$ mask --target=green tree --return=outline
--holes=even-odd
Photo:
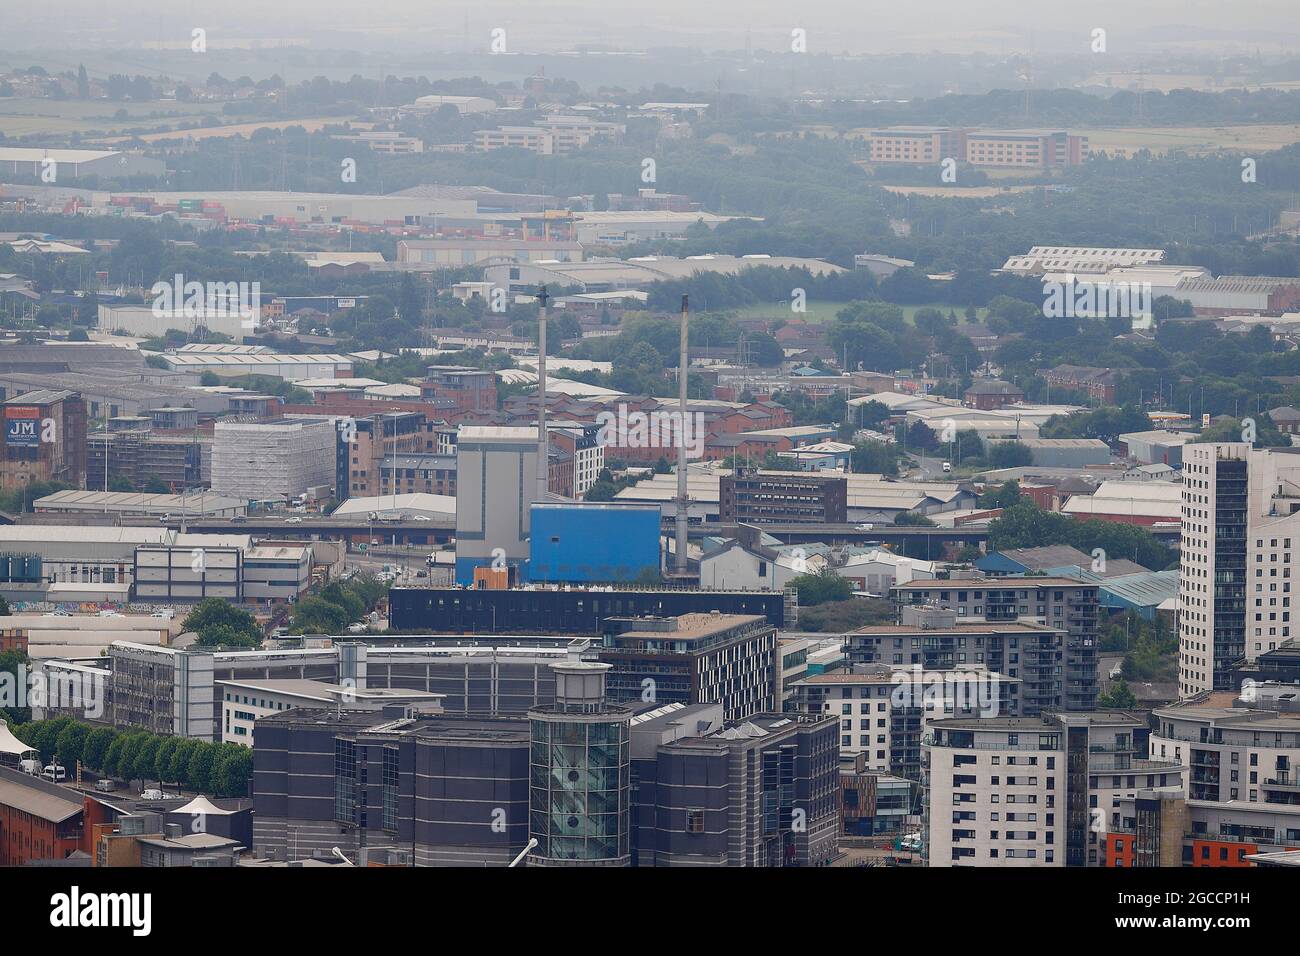
[[[190,762],[196,749],[201,746],[201,742],[193,738],[185,738],[180,740],[170,757],[166,775],[167,779],[192,788],[188,774]]]
[[[55,749],[63,766],[73,768],[76,762],[83,759],[83,749],[90,731],[89,725],[83,723],[72,721],[60,732],[56,740]]]
[[[261,634],[238,629],[229,625],[221,624],[208,627],[200,632],[197,644],[204,647],[235,647],[256,648],[261,646],[262,642]]]
[[[111,728],[100,727],[92,730],[88,736],[82,749],[82,763],[96,770],[103,770],[108,750],[113,741],[118,737],[117,732]]]
[[[1132,710],[1137,707],[1137,699],[1125,681],[1121,679],[1114,684],[1109,691],[1098,695],[1097,700],[1097,708],[1102,709]]]
[[[208,789],[218,796],[233,797],[247,797],[253,769],[253,753],[251,749],[236,745],[223,745],[222,750],[215,756]]]
[[[1028,466],[1032,464],[1032,451],[1021,442],[1012,442],[996,442],[989,445],[987,457],[990,469],[998,469]]]
[[[185,780],[189,787],[197,791],[205,792],[211,789],[211,776],[214,768],[215,752],[215,745],[199,742],[199,746],[194,749],[185,776]]]
[[[128,734],[117,734],[109,743],[99,769],[104,773],[111,776],[119,775],[118,772],[122,755],[126,745]]]
[[[811,606],[833,601],[840,601],[850,599],[853,593],[851,583],[845,578],[838,575],[831,568],[823,568],[814,573],[801,574],[791,579],[788,585],[796,589],[801,607],[805,605]]]
[[[308,597],[299,602],[295,610],[290,628],[291,633],[310,633],[333,634],[338,633],[344,629],[348,623],[347,613],[339,606],[317,597]]]
[[[259,646],[264,634],[250,613],[220,598],[208,598],[198,602],[183,623],[183,629],[199,634],[199,643],[205,646],[213,646],[224,642],[236,646]]]
[[[1017,482],[1012,479],[995,488],[989,488],[977,499],[977,503],[980,508],[991,509],[1003,509],[1011,507],[1019,501],[1021,493]]]
[[[932,527],[936,526],[934,521],[925,515],[916,512],[908,511],[904,511],[897,515],[895,519],[895,525],[904,526]]]
[[[142,781],[150,780],[156,776],[157,754],[163,739],[154,734],[146,734],[133,756],[132,764],[131,779],[138,779]]]

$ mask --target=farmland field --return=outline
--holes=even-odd
[[[340,122],[341,118],[323,117],[245,122],[222,113],[222,103],[180,103],[174,100],[156,101],[62,100],[14,97],[0,99],[0,132],[11,139],[30,136],[62,137],[75,132],[83,134],[83,144],[111,145],[128,139],[127,131],[146,130],[139,138],[146,142],[179,138],[198,139],[239,135],[246,137],[259,128],[282,128],[298,125],[315,132],[327,123]],[[125,118],[115,118],[120,111],[125,111]]]
[[[1275,150],[1300,141],[1300,124],[1277,124],[1273,125],[1249,125],[1214,127],[1150,127],[1081,129],[1076,132],[1089,136],[1089,150],[1124,155],[1146,148],[1155,153],[1164,153],[1171,149],[1179,149],[1197,153],[1214,151],[1219,149],[1265,151]]]
[[[0,99],[0,132],[10,138],[38,135],[62,136],[76,132],[101,131],[106,134],[119,133],[133,128],[164,129],[179,126],[198,126],[221,116],[220,104],[190,104],[167,101],[122,102],[105,100],[58,100],[39,98],[10,97]],[[114,115],[123,110],[128,114],[125,119],[116,119]]]

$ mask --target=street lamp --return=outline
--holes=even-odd
[[[510,864],[508,864],[508,868],[513,868],[519,865],[532,850],[536,848],[539,844],[537,838],[531,838],[521,852],[516,856]]]

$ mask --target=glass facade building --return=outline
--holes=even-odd
[[[605,674],[610,665],[588,662],[556,664],[557,704],[530,711],[530,835],[538,844],[529,860],[532,865],[630,865],[630,709],[606,703],[604,695]]]

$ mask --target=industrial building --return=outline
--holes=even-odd
[[[0,412],[4,419],[4,429],[0,439],[0,489],[7,490],[25,487],[35,482],[61,482],[84,488],[86,480],[86,405],[80,393],[55,389],[39,389],[25,392],[0,403]]]
[[[161,518],[169,515],[178,518],[226,518],[247,514],[248,499],[225,497],[214,493],[200,492],[192,495],[89,491],[66,489],[40,498],[33,502],[33,510],[38,513],[53,513],[73,515],[81,513],[113,514],[127,516],[145,516]]]
[[[1110,446],[1099,438],[1020,438],[1019,443],[1028,449],[1033,457],[1031,464],[1045,468],[1082,468],[1110,463]]]
[[[292,382],[326,379],[346,380],[352,378],[355,361],[348,356],[322,353],[300,354],[225,352],[168,352],[161,355],[169,369],[198,376],[205,372],[211,372],[220,377],[238,377],[250,375],[270,376]],[[238,338],[247,333],[238,333],[232,337]]]
[[[1190,302],[1197,316],[1229,316],[1237,314],[1256,314],[1275,315],[1300,310],[1300,279],[1294,277],[1238,276],[1223,275],[1216,278],[1205,277],[1188,279],[1180,282],[1173,294],[1176,298]]]
[[[529,504],[534,500],[538,445],[536,429],[524,427],[487,426],[464,426],[460,431],[456,452],[457,486],[456,509],[456,581],[461,584],[472,583],[476,567],[522,565],[528,560],[531,513]]]
[[[163,176],[166,172],[164,161],[135,153],[110,150],[67,149],[5,146],[0,148],[0,173],[9,176],[30,176],[43,181],[42,174],[48,169],[54,170],[55,182],[82,179],[92,176],[113,179],[135,176]]]
[[[582,262],[584,250],[579,243],[569,240],[471,238],[449,239],[415,239],[399,241],[397,248],[397,261],[404,266],[417,269],[454,268],[505,261],[517,263],[546,262]],[[502,288],[510,288],[506,283],[493,283]]]
[[[495,287],[532,292],[544,284],[555,287],[577,287],[583,292],[646,290],[652,283],[687,278],[698,273],[733,275],[750,268],[804,269],[818,276],[844,271],[842,267],[817,259],[782,256],[754,255],[703,255],[684,258],[647,256],[630,259],[601,259],[555,263],[537,262],[535,256],[531,262],[508,265],[488,265],[484,270],[484,279]],[[680,214],[699,218],[699,214]]]
[[[528,576],[534,582],[629,583],[647,579],[657,580],[661,569],[660,548],[661,519],[659,507],[652,505],[589,502],[571,503],[546,502],[532,504]]]
[[[219,422],[215,425],[212,455],[212,490],[219,495],[257,501],[296,497],[313,488],[333,487],[336,470],[336,429],[332,420],[299,418],[265,422]]]
[[[132,191],[129,197],[148,200],[161,206],[179,206],[182,201],[198,203],[203,212],[228,219],[272,224],[297,223],[341,223],[351,221],[379,225],[392,222],[414,225],[450,218],[474,218],[477,204],[472,200],[451,199],[414,193],[388,195],[232,190],[217,189],[185,192]]]
[[[1105,274],[1116,268],[1163,264],[1165,254],[1163,249],[1154,249],[1100,247],[1033,246],[1026,254],[1008,257],[1000,271],[1025,275],[1041,275],[1045,273],[1094,274]]]
[[[818,476],[779,472],[740,469],[733,475],[721,477],[719,488],[719,520],[726,524],[799,523],[842,524],[848,520],[848,503],[847,480],[842,476]]]
[[[191,337],[200,336],[204,332],[227,336],[241,342],[244,336],[255,334],[260,322],[260,314],[255,307],[242,312],[238,307],[205,307],[192,310],[184,309],[163,309],[150,305],[99,304],[97,330],[109,334],[125,334],[149,338],[163,338],[170,330],[177,330]]]

